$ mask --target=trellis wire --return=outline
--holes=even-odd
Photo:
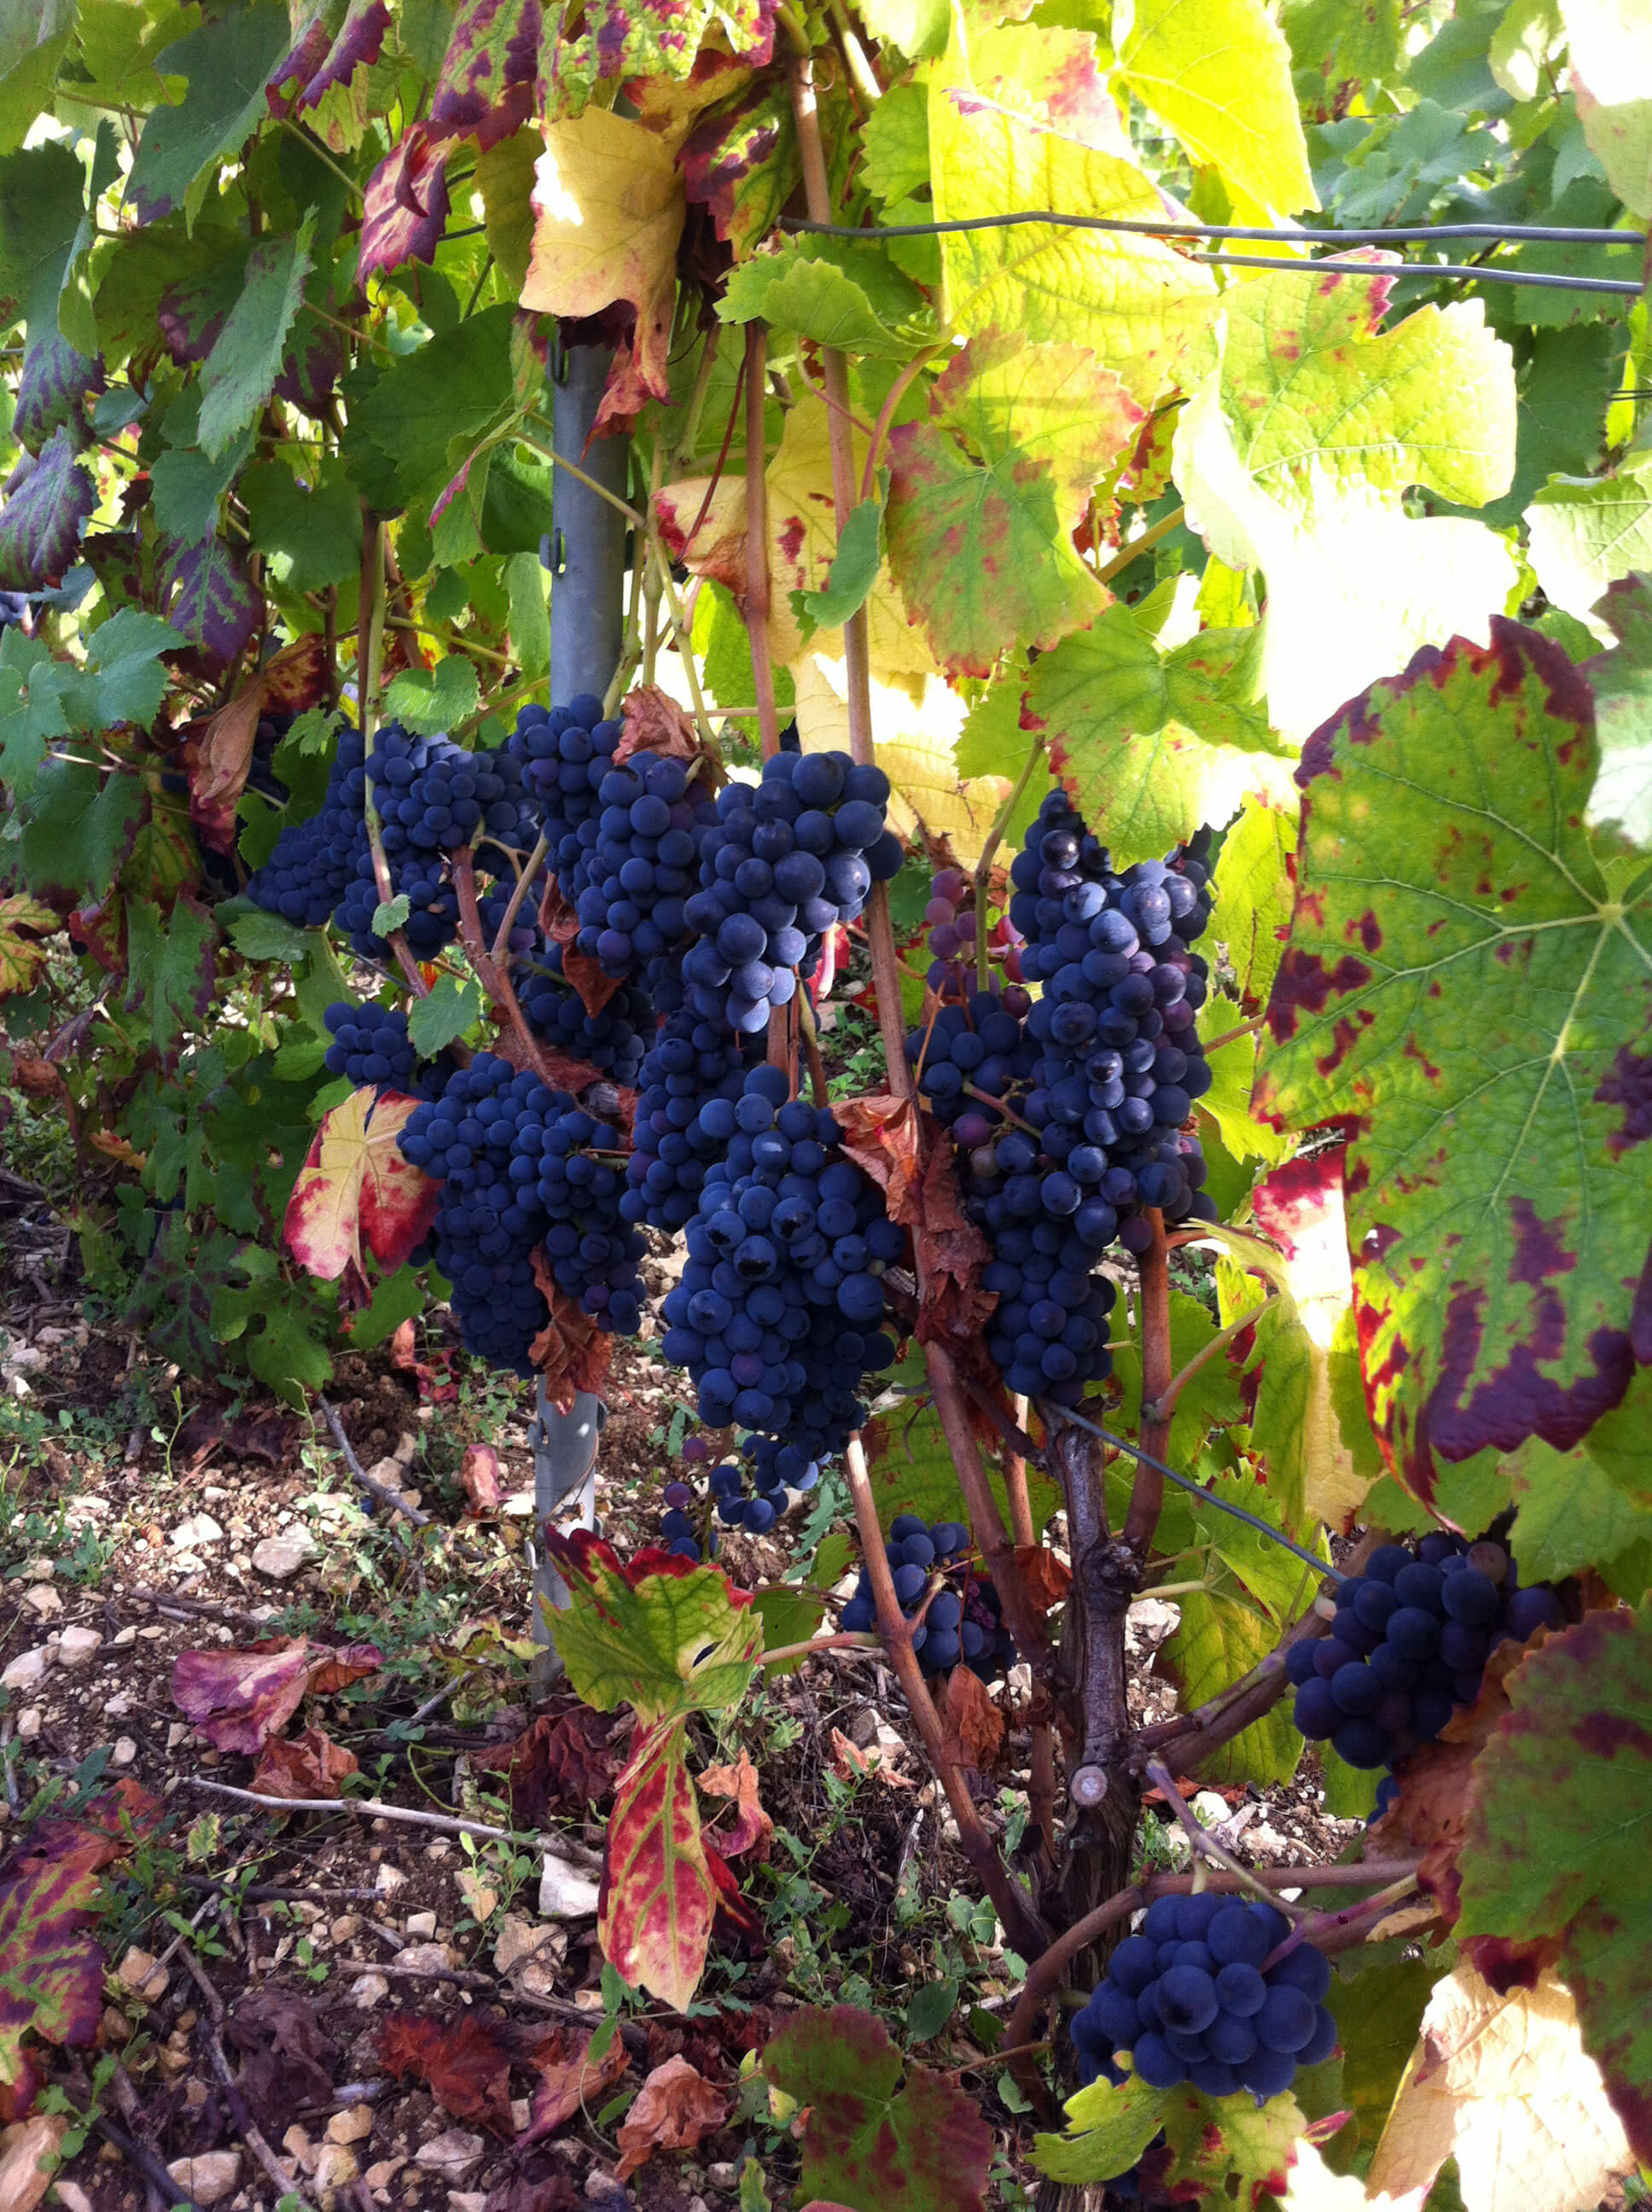
[[[1115,1449],[1140,1462],[1220,1512],[1241,1521],[1304,1561],[1320,1577],[1339,1585],[1345,1579],[1334,1566],[1301,1547],[1264,1520],[1214,1494],[1193,1478],[1174,1469],[1139,1446],[1095,1425],[1069,1408],[1051,1407],[1045,1409],[1048,1416],[1068,1421]]]

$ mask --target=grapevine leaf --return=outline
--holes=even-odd
[[[395,363],[377,380],[354,395],[343,449],[349,471],[370,504],[392,510],[413,504],[428,509],[454,473],[448,457],[451,445],[467,453],[507,417],[513,404],[510,348],[513,309],[505,305],[473,315]]]
[[[438,663],[434,671],[410,670],[395,678],[386,691],[386,704],[388,714],[420,735],[445,733],[476,714],[481,696],[475,664],[461,654],[452,654]]]
[[[1096,835],[1107,843],[1119,864],[1165,854],[1207,821],[1224,820],[1246,796],[1287,792],[1286,751],[1270,730],[1265,708],[1250,703],[1255,673],[1256,629],[1207,630],[1163,656],[1127,607],[1117,604],[1105,610],[1085,630],[1064,639],[1035,664],[1026,693],[1025,716],[1047,736],[1053,766]]]
[[[27,887],[49,902],[81,906],[107,896],[124,860],[130,854],[146,813],[143,787],[135,776],[118,773],[105,780],[94,763],[58,759],[41,763],[19,842],[23,876]]]
[[[1373,2145],[1381,2135],[1418,2037],[1430,1992],[1441,1977],[1445,1964],[1436,1956],[1376,1958],[1347,1977],[1333,1976],[1323,2002],[1339,2023],[1339,2040],[1343,2051],[1342,2090],[1357,2121],[1363,2145]]]
[[[1518,1510],[1510,1543],[1527,1580],[1558,1582],[1593,1565],[1613,1590],[1634,1601],[1652,1579],[1652,1508],[1643,1497],[1631,1497],[1606,1474],[1592,1450],[1601,1431],[1621,1417],[1623,1407],[1590,1434],[1589,1444],[1563,1455],[1535,1438],[1503,1462]]]
[[[520,294],[522,307],[569,317],[590,317],[619,302],[630,306],[635,316],[632,363],[644,393],[669,401],[668,354],[676,298],[676,255],[685,218],[683,188],[669,144],[639,123],[593,106],[573,120],[548,123],[533,197],[536,221],[530,267]]]
[[[1014,452],[1046,466],[1056,485],[1061,527],[1074,528],[1088,507],[1091,489],[1111,470],[1139,430],[1145,414],[1114,371],[1085,347],[1057,343],[1029,344],[1022,332],[991,331],[973,339],[951,358],[933,386],[932,403],[937,419],[963,437],[970,448],[989,458]]]
[[[1357,686],[1390,671],[1421,645],[1442,643],[1455,634],[1485,639],[1489,615],[1504,603],[1516,577],[1505,541],[1482,524],[1455,516],[1414,520],[1355,483],[1340,489],[1328,470],[1307,512],[1287,471],[1260,483],[1241,455],[1214,373],[1180,414],[1174,444],[1175,479],[1185,495],[1188,520],[1218,561],[1236,571],[1259,566],[1267,579],[1267,604],[1260,630],[1259,692],[1266,696],[1273,726],[1299,742]]]
[[[238,492],[246,507],[254,544],[266,556],[270,578],[281,590],[296,594],[343,583],[360,572],[361,506],[350,487],[325,463],[319,480],[301,484],[289,469],[273,460],[245,471]]]
[[[876,252],[862,255],[846,265],[819,248],[835,242],[806,238],[786,240],[776,252],[750,258],[733,271],[717,310],[721,320],[737,325],[761,319],[777,330],[797,333],[818,343],[871,358],[904,360],[914,350],[912,341],[890,324],[914,316],[923,307],[922,295],[886,262],[880,270]],[[884,295],[875,301],[867,286],[881,277],[876,289]]]
[[[1646,1684],[1652,1664],[1652,1601],[1633,1613],[1594,1613],[1534,1651],[1508,1681],[1509,1710],[1476,1762],[1477,1787],[1459,1867],[1463,1888],[1460,1935],[1499,1936],[1521,1942],[1545,1936],[1559,1938],[1558,1969],[1576,2001],[1586,2046],[1604,2071],[1607,2091],[1640,2160],[1652,2159],[1652,1980],[1643,1939],[1652,1895],[1648,1848],[1652,1840],[1652,1735],[1645,1726]]]
[[[50,908],[24,894],[0,895],[0,999],[32,988],[48,957],[46,945],[35,940],[39,934],[52,935],[60,926],[58,916]]]
[[[974,2100],[955,2079],[907,2063],[877,2017],[842,2004],[796,2014],[762,2049],[762,2069],[771,2085],[810,2110],[803,2139],[802,2197],[842,2206],[896,2205],[904,2212],[981,2212],[993,2143],[992,2131]]]
[[[1126,30],[1116,30],[1121,72],[1134,94],[1171,126],[1193,164],[1212,163],[1240,194],[1277,216],[1317,209],[1285,40],[1260,0],[1137,0]]]
[[[177,40],[158,55],[157,66],[166,76],[184,81],[183,100],[176,106],[155,107],[145,122],[128,181],[128,197],[142,222],[150,222],[182,202],[193,182],[209,164],[238,149],[266,110],[265,85],[291,42],[288,10],[276,0],[253,0]]]
[[[1226,1587],[1187,1594],[1179,1600],[1181,1623],[1163,1648],[1163,1664],[1181,1691],[1183,1709],[1191,1709],[1229,1688],[1266,1656],[1278,1641],[1278,1631],[1230,1581]],[[1285,1708],[1276,1706],[1200,1765],[1201,1774],[1216,1782],[1285,1783],[1294,1775],[1303,1748]],[[1267,1496],[1260,1485],[1252,1485],[1244,1501],[1252,1510]],[[1218,1516],[1212,1513],[1206,1525],[1209,1534]],[[1308,1573],[1297,1565],[1299,1578]]]
[[[82,529],[94,511],[98,496],[92,475],[76,457],[74,439],[67,428],[59,428],[46,444],[28,471],[15,486],[0,503],[0,590],[30,591],[58,584],[77,555]]]
[[[1230,2202],[1259,2203],[1285,2192],[1296,2144],[1304,2132],[1304,2116],[1289,2091],[1260,2103],[1243,2094],[1213,2100],[1184,2086],[1167,2094],[1162,2113],[1166,2144],[1144,2157],[1144,2178],[1172,2200],[1220,2204]]]
[[[201,446],[214,459],[223,456],[271,395],[309,272],[316,218],[313,210],[295,230],[258,241],[249,253],[240,290],[202,368],[198,434]]]
[[[0,1869],[0,2086],[16,2083],[28,2074],[21,2038],[31,2032],[59,2045],[90,2043],[101,2012],[102,1958],[93,1935],[100,1893],[95,1856],[76,1840],[67,1839],[56,1852],[16,1852]]]
[[[629,1760],[617,1781],[606,1832],[597,1933],[604,1957],[625,1980],[680,2009],[689,2004],[704,1966],[716,1905],[716,1891],[707,1858],[693,1783],[686,1762],[686,1714],[680,1713],[636,1732]]]
[[[1652,1363],[1652,1328],[1643,1307],[1649,1231],[1631,1155],[1644,1135],[1649,1018],[1643,936],[1652,887],[1626,912],[1607,901],[1581,820],[1596,763],[1588,691],[1558,647],[1499,617],[1490,649],[1456,642],[1355,701],[1317,736],[1303,768],[1304,823],[1291,940],[1273,988],[1257,1103],[1279,1126],[1303,1128],[1335,1119],[1351,1129],[1346,1179],[1363,1364],[1375,1424],[1396,1473],[1426,1503],[1437,1455],[1458,1461],[1490,1444],[1510,1450],[1532,1433],[1567,1449],[1625,1395],[1636,1363]]]
[[[1034,226],[947,234],[940,244],[952,324],[963,332],[1021,331],[1036,345],[1078,343],[1113,370],[1138,404],[1146,407],[1174,375],[1186,347],[1207,321],[1214,288],[1210,273],[1153,239]],[[1087,140],[1088,119],[1066,125],[1048,115],[1023,113],[958,82],[951,53],[931,70],[929,107],[933,216],[950,221],[1046,208],[1064,213],[1163,221],[1163,205],[1151,179],[1121,151],[1103,150]]]
[[[930,183],[927,93],[923,82],[893,84],[866,118],[861,133],[862,157],[860,177],[869,191],[886,204],[901,201]]]
[[[412,260],[433,264],[451,206],[445,173],[451,146],[422,123],[412,125],[375,169],[367,185],[358,260],[358,281],[364,285],[370,276],[385,274]]]
[[[543,143],[537,131],[525,129],[492,145],[477,156],[475,182],[483,199],[487,241],[502,280],[513,293],[519,292],[531,259],[534,221],[531,198],[537,161]]]
[[[1291,902],[1290,864],[1297,848],[1297,811],[1249,800],[1224,836],[1214,878],[1217,902],[1215,933],[1220,939],[1235,975],[1244,1014],[1254,1015],[1266,1005],[1288,933]]]
[[[768,233],[801,177],[800,163],[789,96],[785,88],[759,78],[732,102],[697,122],[677,156],[689,203],[709,208],[718,237],[732,245],[738,263]]]
[[[21,0],[0,28],[0,151],[9,151],[21,144],[36,115],[49,103],[58,66],[72,35],[75,15],[74,0]]]
[[[327,1647],[301,1636],[264,1642],[242,1650],[184,1650],[175,1658],[170,1686],[173,1701],[207,1744],[217,1751],[256,1754],[284,1728],[308,1693],[329,1694],[372,1674],[383,1663],[383,1654],[369,1643]]]
[[[525,676],[545,677],[550,667],[550,630],[547,599],[548,573],[534,550],[511,554],[504,563],[504,578],[509,605],[508,634],[512,654]]]
[[[431,94],[430,119],[434,129],[446,136],[472,136],[483,150],[512,135],[525,119],[531,105],[542,22],[540,0],[460,0],[440,74]]]
[[[1171,1419],[1166,1456],[1173,1466],[1191,1465],[1197,1456],[1211,1428],[1227,1425],[1242,1418],[1243,1406],[1236,1375],[1226,1359],[1212,1356],[1193,1375],[1179,1394]],[[1170,1365],[1174,1375],[1202,1353],[1217,1331],[1206,1308],[1199,1299],[1173,1291],[1170,1304]],[[1120,1346],[1114,1358],[1114,1376],[1123,1394],[1122,1418],[1133,1427],[1139,1419],[1142,1364],[1139,1339]],[[1113,1330],[1115,1336],[1127,1335],[1121,1325]]]
[[[1447,2158],[1455,2157],[1466,2212],[1567,2212],[1606,2196],[1635,2163],[1621,2125],[1604,2091],[1599,2070],[1583,2049],[1572,1996],[1547,1972],[1535,1987],[1498,1996],[1464,1960],[1434,1987],[1423,2017],[1421,2032],[1366,2178],[1372,2198],[1425,2197]]]
[[[839,629],[865,604],[875,583],[880,562],[879,543],[889,472],[881,470],[878,495],[855,505],[843,527],[824,591],[798,592],[793,595],[794,610],[805,624]]]
[[[1637,570],[1652,570],[1652,454],[1629,459],[1613,476],[1597,477],[1558,477],[1543,487],[1526,511],[1532,562],[1548,599],[1581,620],[1588,619],[1607,586]]]
[[[159,656],[177,647],[175,635],[167,624],[137,608],[122,608],[92,633],[86,644],[86,666],[76,685],[75,706],[80,726],[98,732],[124,722],[146,728],[159,712],[170,678]]]
[[[967,1517],[954,1460],[932,1406],[926,1407],[913,1418],[881,1413],[867,1425],[864,1435],[872,1489],[880,1523],[886,1530],[899,1514],[912,1513],[928,1522]],[[1042,1529],[1061,1506],[1060,1491],[1048,1477],[1029,1466],[1028,1477],[1035,1529]],[[1005,1526],[1011,1520],[1007,1496],[997,1469],[987,1462],[988,1476]]]
[[[1570,49],[1570,80],[1587,141],[1606,173],[1613,191],[1635,215],[1652,217],[1652,79],[1646,66],[1644,10],[1632,5],[1613,5],[1611,0],[1561,0],[1560,13]]]
[[[216,535],[219,523],[219,503],[252,450],[254,434],[250,428],[234,439],[216,462],[193,442],[197,411],[194,394],[189,394],[170,411],[162,434],[172,437],[177,416],[189,422],[188,442],[179,437],[155,459],[149,472],[155,524],[165,537],[178,544],[197,544]]]
[[[1071,2185],[1091,2185],[1114,2179],[1133,2168],[1160,2129],[1166,2093],[1151,2089],[1132,2071],[1116,2085],[1102,2078],[1078,2092],[1065,2103],[1066,2126],[1064,2135],[1042,2134],[1036,2138],[1032,2160],[1040,2172],[1055,2181]]]
[[[43,640],[27,636],[20,628],[9,625],[0,637],[0,774],[17,800],[28,799],[52,741],[69,732],[64,699],[72,692],[74,672],[69,665],[55,660]]]
[[[314,1277],[334,1281],[352,1269],[364,1279],[367,1251],[388,1272],[400,1267],[428,1234],[440,1200],[440,1185],[404,1160],[397,1139],[419,1101],[398,1093],[360,1088],[323,1117],[288,1200],[282,1233],[289,1249]]]
[[[235,550],[222,537],[214,537],[197,544],[174,548],[164,573],[162,590],[169,599],[168,619],[173,629],[196,650],[204,667],[216,674],[226,670],[250,638],[258,617],[258,598]]]
[[[434,1057],[480,1019],[484,1010],[480,988],[473,980],[462,982],[453,976],[443,975],[428,995],[413,1002],[408,1015],[409,1036],[416,1050],[423,1057]]]
[[[939,54],[947,44],[951,19],[946,0],[870,0],[863,16],[869,32],[881,42],[889,42],[914,60]]]
[[[542,104],[547,117],[580,115],[599,82],[626,78],[683,80],[689,78],[702,46],[714,33],[734,59],[760,66],[771,60],[774,46],[774,0],[550,0],[545,9],[541,66]]]
[[[165,917],[150,901],[128,898],[125,909],[128,957],[128,984],[125,1011],[143,1013],[152,1046],[167,1066],[174,1064],[185,1035],[203,1026],[211,1010],[219,932],[210,911],[183,894]]]
[[[571,1540],[552,1535],[552,1548],[570,1589],[571,1604],[550,1620],[552,1637],[575,1690],[586,1702],[606,1711],[629,1702],[646,1727],[689,1712],[727,1710],[741,1701],[762,1647],[762,1626],[748,1594],[734,1589],[720,1570],[650,1547],[623,1567],[605,1542],[577,1529]]]
[[[325,58],[295,94],[295,105],[301,111],[316,109],[328,91],[346,85],[358,69],[374,64],[379,58],[392,17],[388,0],[349,0],[336,36],[327,43]]]
[[[105,376],[102,357],[83,356],[53,326],[31,331],[16,391],[12,433],[18,443],[37,454],[47,438],[58,428],[69,428],[77,449],[87,442],[84,401],[88,395],[104,390]]]
[[[1594,695],[1600,765],[1588,805],[1590,827],[1616,830],[1639,848],[1652,847],[1652,574],[1637,574],[1612,585],[1597,609],[1619,640],[1614,649],[1584,665]]]

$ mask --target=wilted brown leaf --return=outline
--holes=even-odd
[[[479,1516],[496,1511],[504,1494],[504,1471],[497,1452],[486,1443],[473,1443],[465,1449],[459,1474],[470,1514]]]
[[[531,1257],[535,1278],[550,1308],[550,1316],[529,1348],[529,1360],[544,1379],[548,1397],[559,1411],[568,1412],[580,1390],[600,1395],[611,1362],[614,1340],[556,1285],[542,1247],[536,1245]]]
[[[594,2063],[587,2057],[592,2037],[559,2027],[551,2031],[532,2052],[529,2063],[540,2077],[532,2093],[528,2127],[517,2142],[523,2148],[554,2133],[583,2108],[592,2109],[627,2070],[628,2060],[623,2040],[615,2033],[601,2059]]]
[[[693,2148],[707,2132],[721,2125],[731,2107],[727,2095],[706,2081],[685,2058],[675,2056],[649,2074],[620,2128],[618,2140],[622,2155],[616,2178],[624,2182],[657,2151]]]
[[[542,1715],[512,1743],[476,1756],[478,1768],[506,1775],[513,1826],[529,1832],[543,1826],[552,1808],[567,1807],[580,1811],[609,1794],[624,1762],[623,1750],[610,1743],[615,1718],[578,1704],[559,1716]]]
[[[908,1789],[915,1786],[912,1779],[891,1763],[891,1755],[878,1748],[865,1753],[841,1731],[834,1727],[830,1737],[831,1764],[835,1772],[845,1782],[874,1773],[890,1786]]]
[[[745,1748],[742,1746],[735,1765],[708,1768],[699,1777],[701,1789],[708,1795],[735,1800],[738,1817],[729,1828],[717,1831],[712,1839],[726,1858],[738,1857],[749,1852],[760,1863],[768,1857],[774,1824],[759,1800],[759,1777]]]
[[[1015,1553],[1016,1564],[1035,1605],[1045,1610],[1064,1600],[1072,1580],[1070,1567],[1051,1550],[1042,1546],[1016,1546]]]
[[[328,1693],[366,1675],[382,1665],[382,1653],[368,1644],[335,1648],[313,1644],[308,1638],[270,1639],[240,1650],[197,1650],[179,1653],[173,1666],[171,1691],[175,1703],[213,1749],[256,1753],[284,1727],[307,1692]]]
[[[280,2133],[295,2110],[326,2102],[331,2094],[337,2050],[321,2027],[314,2006],[307,1998],[283,1988],[271,1987],[249,1993],[239,2001],[227,2024],[227,2039],[243,2059],[238,2085],[260,2124]]]
[[[958,1665],[948,1674],[942,1709],[944,1745],[948,1754],[957,1765],[981,1774],[988,1771],[1001,1749],[1005,1731],[1005,1718],[985,1685],[969,1666]]]
[[[508,2024],[471,2011],[450,2020],[401,2009],[386,2015],[377,2039],[380,2057],[386,2069],[399,2080],[413,2075],[424,2080],[436,2100],[457,2120],[482,2123],[502,2137],[513,2134],[509,2085],[511,2053]]]
[[[622,706],[622,732],[614,751],[615,764],[622,764],[640,749],[687,761],[695,757],[700,749],[695,725],[683,707],[657,685],[641,685],[628,694]]]
[[[337,1799],[342,1796],[342,1782],[360,1769],[355,1753],[331,1741],[319,1726],[312,1724],[295,1739],[273,1737],[264,1744],[251,1786],[259,1794],[295,1798]]]

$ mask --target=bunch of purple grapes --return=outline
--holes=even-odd
[[[322,805],[313,817],[283,827],[266,861],[249,878],[246,893],[254,904],[301,927],[323,927],[329,922],[355,878],[358,860],[368,856],[368,844],[365,817],[366,757],[360,732],[349,725],[341,727]]]
[[[660,1523],[668,1552],[698,1564],[708,1553],[702,1549],[700,1531],[706,1529],[709,1557],[716,1557],[720,1541],[714,1525],[708,1525],[704,1503],[689,1482],[677,1478],[665,1485],[662,1493],[664,1509]]]
[[[973,884],[962,870],[948,866],[936,873],[924,915],[932,959],[926,978],[928,988],[943,1001],[962,1001],[975,987],[979,918],[975,908]],[[1014,987],[1023,984],[1022,935],[1007,914],[993,927],[988,939],[989,957],[999,965],[1003,983]]]
[[[1485,1662],[1498,1644],[1526,1641],[1539,1627],[1558,1627],[1564,1618],[1558,1599],[1546,1584],[1521,1588],[1515,1562],[1502,1545],[1436,1530],[1423,1537],[1414,1553],[1395,1543],[1377,1547],[1360,1576],[1346,1577],[1337,1587],[1337,1609],[1328,1637],[1293,1644],[1287,1653],[1287,1673],[1297,1687],[1295,1725],[1309,1740],[1327,1741],[1346,1764],[1366,1770],[1389,1766],[1421,1744],[1436,1738],[1457,1707],[1473,1705],[1480,1695]]]
[[[895,1517],[884,1550],[903,1616],[914,1620],[924,1605],[932,1576],[944,1573],[947,1584],[935,1592],[912,1633],[913,1649],[926,1672],[942,1674],[962,1663],[987,1681],[1014,1663],[1015,1647],[1005,1626],[996,1589],[970,1565],[971,1534],[963,1522],[926,1523],[920,1516],[907,1514]],[[844,1631],[865,1632],[877,1627],[876,1605],[869,1574],[863,1565],[855,1590],[839,1619]]]

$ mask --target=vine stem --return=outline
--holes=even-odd
[[[890,1088],[908,1099],[916,1099],[913,1074],[906,1061],[898,963],[885,884],[874,884],[865,915],[879,1024]],[[828,404],[829,441],[836,529],[839,542],[854,507],[856,489],[846,360],[835,349],[822,348],[822,369]],[[805,54],[788,61],[788,79],[808,210],[811,221],[829,222],[832,213],[811,58]],[[843,627],[850,751],[857,763],[875,765],[867,611],[864,602]]]
[[[758,319],[745,326],[745,459],[746,580],[744,615],[751,654],[762,757],[765,763],[780,750],[780,734],[770,641],[772,591],[768,544],[768,515],[764,418],[766,325]]]
[[[1181,1795],[1166,1765],[1162,1760],[1150,1759],[1145,1770],[1148,1780],[1162,1792],[1177,1823],[1198,1856],[1232,1875],[1241,1886],[1266,1899],[1268,1890],[1237,1857],[1217,1842],[1200,1821]]]
[[[467,845],[455,855],[452,867],[459,902],[461,942],[486,994],[496,1007],[502,1009],[528,1066],[553,1090],[557,1088],[542,1058],[539,1042],[528,1026],[507,971],[491,955],[480,921],[475,883],[473,849]]]
[[[1163,1459],[1169,1444],[1169,1415],[1158,1413],[1171,1382],[1171,1341],[1168,1253],[1163,1213],[1153,1208],[1147,1213],[1153,1241],[1139,1261],[1142,1342],[1142,1415],[1139,1440],[1144,1452]],[[1145,1458],[1139,1461],[1123,1532],[1123,1542],[1145,1560],[1163,1508],[1163,1475]]]
[[[1150,550],[1182,523],[1186,516],[1186,506],[1179,506],[1121,548],[1117,554],[1096,574],[1097,582],[1104,586],[1144,553]]]
[[[958,1830],[961,1848],[997,1911],[1008,1941],[1019,1951],[1042,1950],[1049,1935],[1025,1890],[1009,1872],[987,1831],[959,1767],[947,1756],[942,1724],[925,1681],[894,1587],[861,1439],[856,1432],[846,1448],[845,1464],[865,1568],[872,1588],[881,1636],[932,1766],[944,1790]]]
[[[1248,1021],[1223,1032],[1215,1038],[1203,1042],[1202,1048],[1206,1057],[1231,1042],[1256,1033],[1266,1026],[1269,1016],[1265,1012]]]
[[[516,918],[530,884],[548,856],[550,848],[548,836],[542,830],[514,884],[492,945],[490,957],[497,965],[507,961],[509,939]]]
[[[1201,1869],[1200,1875],[1155,1875],[1121,1891],[1077,1922],[1029,1966],[1023,1989],[1005,2031],[1006,2046],[1029,2041],[1034,2022],[1071,1960],[1116,1924],[1162,1896],[1192,1894],[1196,1886],[1216,1892],[1238,1891],[1241,1883],[1224,1870]],[[1337,1866],[1293,1867],[1246,1870],[1250,1881],[1270,1893],[1286,1888],[1343,1888],[1376,1884],[1385,1888],[1396,1881],[1414,1876],[1421,1858],[1405,1858]]]
[[[881,1640],[876,1634],[852,1632],[841,1632],[765,1650],[756,1663],[758,1667],[769,1666],[781,1661],[811,1657],[841,1650],[864,1657],[882,1650]]]
[[[1187,1384],[1212,1356],[1255,1322],[1274,1299],[1272,1292],[1216,1333],[1171,1378],[1157,1398],[1142,1407],[1144,1421],[1168,1422],[1178,1397]]]
[[[1056,1833],[1055,1800],[1056,1790],[1054,1730],[1049,1720],[1035,1721],[1031,1730],[1029,1793],[1032,1824],[1041,1833],[1047,1863],[1053,1853]],[[1032,1513],[1025,1455],[1011,1449],[1004,1457],[1004,1477],[1010,1508],[1011,1533],[1017,1549],[1038,1547],[1038,1533]],[[1027,1398],[1018,1395],[1011,1401],[1019,1425],[1024,1427],[1028,1414]]]
[[[930,347],[919,354],[902,369],[895,380],[874,422],[861,477],[859,495],[862,503],[872,498],[880,455],[898,405],[922,368],[940,348]]]
[[[380,682],[383,639],[386,609],[386,538],[383,519],[364,507],[356,669],[357,717],[365,755],[370,751]],[[364,777],[364,817],[380,904],[390,906],[394,896],[392,877],[383,844],[380,818],[369,778]],[[419,999],[428,994],[428,988],[406,941],[404,932],[398,927],[386,939],[410,993]]]

